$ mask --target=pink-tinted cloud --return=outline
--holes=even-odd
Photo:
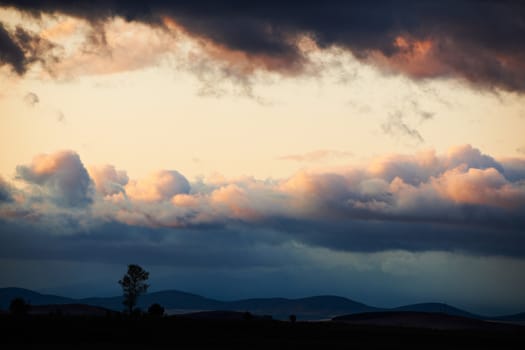
[[[17,167],[17,177],[22,180],[41,189],[58,205],[65,206],[82,207],[92,203],[93,184],[77,153],[70,151],[62,151],[51,154],[42,154],[35,157],[29,165],[22,165]]]
[[[516,208],[525,208],[525,186],[520,183],[511,183],[499,172],[494,168],[481,169],[473,168],[458,167],[447,171],[439,177],[433,180],[433,184],[442,196],[457,203],[462,203],[483,205]]]
[[[164,170],[155,173],[144,179],[138,180],[131,180],[125,187],[125,191],[130,199],[149,202],[165,200],[169,200],[174,196],[178,194],[187,194],[190,190],[190,185],[187,179],[180,173],[174,170]]]
[[[128,180],[126,174],[110,166],[91,167],[89,176],[76,153],[68,151],[34,157],[32,164],[17,167],[18,178],[30,184],[29,188],[16,189],[18,198],[30,198],[30,202],[12,200],[15,187],[5,182],[0,187],[0,191],[6,199],[0,205],[0,218],[12,220],[24,220],[52,222],[52,217],[58,213],[48,206],[30,205],[48,199],[67,212],[68,207],[81,207],[92,203],[89,209],[80,214],[78,210],[72,212],[69,220],[79,220],[79,214],[84,222],[116,222],[127,225],[153,228],[194,229],[209,227],[241,227],[280,231],[293,236],[304,234],[301,239],[336,248],[339,243],[347,249],[393,249],[397,247],[429,247],[429,243],[421,243],[413,228],[422,225],[445,227],[448,235],[458,227],[468,231],[489,230],[492,238],[493,230],[503,230],[517,236],[525,227],[523,212],[525,205],[525,159],[514,158],[498,160],[469,145],[452,148],[442,155],[430,150],[411,155],[387,155],[374,160],[365,166],[352,167],[337,171],[300,172],[288,178],[279,180],[260,180],[249,177],[230,179],[217,176],[207,179],[200,179],[191,185],[183,175],[176,171],[159,171],[144,179]],[[467,244],[461,230],[454,236],[447,236],[440,248],[450,244]],[[394,235],[409,236],[418,244],[398,245]],[[400,228],[390,239],[387,233],[389,224]],[[63,227],[64,218],[53,227]],[[99,195],[93,197],[93,188]],[[482,251],[490,249],[483,245]],[[326,237],[319,232],[326,232]]]
[[[44,190],[55,202],[71,205],[90,202],[93,184],[104,206],[98,205],[99,212],[106,211],[103,216],[107,218],[115,213],[116,218],[140,218],[152,225],[187,225],[220,222],[231,220],[260,221],[270,217],[281,216],[299,219],[303,218],[354,217],[380,218],[389,217],[410,218],[431,217],[438,220],[446,209],[451,216],[461,215],[460,211],[452,213],[459,205],[473,205],[500,208],[514,212],[524,205],[525,159],[507,159],[500,162],[468,145],[451,148],[447,153],[440,155],[430,150],[411,155],[387,155],[371,161],[367,166],[351,168],[336,172],[300,172],[286,179],[270,181],[262,181],[248,177],[236,179],[212,178],[194,184],[193,188],[185,177],[177,171],[159,171],[143,179],[129,181],[126,173],[108,165],[90,168],[88,175],[78,156],[72,152],[61,152],[51,155],[38,155],[30,165],[16,168],[19,178]]]
[[[125,171],[117,171],[114,166],[110,165],[105,165],[101,166],[92,166],[88,168],[89,174],[92,180],[94,181],[97,192],[105,196],[109,195],[113,195],[124,191],[124,187],[128,182],[128,177]]]

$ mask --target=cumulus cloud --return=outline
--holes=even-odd
[[[469,145],[454,147],[442,155],[430,150],[411,155],[388,155],[372,160],[369,164],[336,171],[301,171],[288,178],[277,180],[260,180],[249,177],[230,179],[219,177],[200,179],[192,184],[178,171],[159,171],[144,179],[130,180],[125,173],[109,165],[90,167],[89,176],[76,153],[64,152],[36,157],[30,165],[17,167],[17,177],[45,191],[44,195],[63,206],[81,206],[94,202],[89,211],[59,221],[55,226],[66,227],[80,221],[84,222],[127,225],[136,232],[140,226],[153,231],[168,229],[198,232],[252,232],[254,241],[261,239],[256,232],[276,233],[264,236],[269,243],[293,241],[345,251],[379,251],[397,249],[416,251],[439,250],[460,250],[476,254],[496,254],[525,256],[525,230],[525,159],[515,158],[498,160]],[[39,206],[30,208],[31,222],[54,222],[53,213]],[[0,213],[0,218],[25,222],[28,214],[12,215],[8,213],[24,213],[27,207]],[[92,197],[92,184],[99,195]]]
[[[459,167],[448,171],[438,178],[434,180],[437,190],[448,199],[457,202],[462,203],[521,208],[525,207],[525,189],[523,185],[518,183],[514,184],[510,182],[499,172],[495,168],[481,169],[472,168],[465,170]]]
[[[35,157],[30,165],[21,165],[16,168],[17,178],[22,180],[29,184],[36,186],[44,190],[46,196],[48,196],[58,205],[66,207],[84,207],[92,203],[92,182],[87,171],[82,163],[78,154],[71,151],[63,151],[51,154],[43,154]]]
[[[128,177],[125,171],[119,170],[118,172],[113,165],[104,165],[102,166],[92,166],[88,168],[89,175],[95,184],[96,191],[104,196],[111,195],[119,193],[124,192],[124,187],[128,182]]]
[[[180,173],[174,170],[163,170],[150,175],[149,177],[141,180],[132,180],[125,186],[126,194],[133,199],[143,201],[152,201],[169,200],[174,196],[178,194],[187,194],[190,190],[190,185],[187,179]]]
[[[300,4],[269,1],[253,6],[236,1],[221,5],[213,1],[180,1],[169,3],[164,1],[100,2],[77,2],[74,7],[58,1],[21,1],[13,0],[2,3],[35,16],[58,13],[88,21],[95,30],[94,37],[105,38],[105,24],[117,17],[129,22],[141,23],[150,27],[168,29],[176,27],[200,42],[206,42],[210,57],[233,63],[225,67],[234,75],[245,75],[261,69],[286,74],[300,74],[308,71],[310,49],[321,50],[336,47],[350,52],[362,62],[374,65],[388,73],[400,73],[415,79],[429,79],[439,77],[452,77],[462,79],[476,86],[524,92],[525,70],[522,63],[525,54],[523,17],[523,4],[515,1],[482,2],[463,0],[434,2],[429,0],[419,1],[413,0],[394,4],[387,1],[340,1],[308,2]],[[0,31],[0,44],[4,53],[0,62],[11,65],[19,74],[23,74],[34,60],[21,41],[2,27]],[[46,35],[52,38],[58,36],[52,32],[71,32],[71,25],[64,25]],[[131,56],[140,61],[140,54]],[[305,37],[311,44],[305,46]]]

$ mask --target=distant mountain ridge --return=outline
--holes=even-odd
[[[222,301],[205,297],[195,294],[174,290],[168,290],[150,293],[140,296],[137,306],[144,310],[154,303],[159,303],[167,310],[174,310],[178,313],[201,311],[238,311],[243,312],[248,311],[255,314],[264,315],[270,315],[278,319],[286,319],[289,315],[294,314],[300,319],[329,319],[342,315],[391,311],[400,312],[431,312],[478,319],[505,320],[516,322],[525,322],[525,313],[495,317],[484,317],[443,303],[425,303],[409,305],[389,309],[374,307],[342,297],[327,295],[293,299],[281,298],[267,298],[247,299],[232,301]],[[74,299],[55,295],[42,294],[28,289],[9,287],[11,288],[0,288],[0,309],[7,310],[12,299],[20,297],[33,305],[68,304],[83,304],[101,307],[118,311],[123,311],[122,296]]]

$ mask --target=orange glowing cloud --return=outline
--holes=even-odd
[[[512,184],[507,181],[503,175],[493,168],[483,169],[477,169],[473,168],[466,170],[461,167],[446,172],[441,176],[433,180],[433,185],[441,195],[458,203],[464,203],[514,208],[525,205],[525,187],[516,184]]]
[[[190,189],[189,183],[185,177],[177,171],[172,170],[170,171],[164,170],[155,173],[144,179],[138,180],[131,180],[125,187],[125,191],[129,198],[134,200],[150,202],[165,200],[171,200],[172,197],[178,194],[188,193]]]
[[[53,40],[62,39],[66,37],[69,37],[79,30],[82,26],[86,26],[85,22],[69,17],[55,24],[44,29],[40,33],[40,37],[49,40]]]
[[[434,39],[429,38],[420,40],[407,35],[403,36],[399,35],[393,41],[393,46],[396,50],[392,55],[387,55],[378,50],[372,50],[367,57],[366,61],[380,67],[382,70],[390,72],[399,72],[415,78],[428,78],[446,75],[450,73],[450,68],[443,61],[439,59],[438,50],[439,43]]]

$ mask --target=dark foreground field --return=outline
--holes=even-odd
[[[495,329],[445,330],[423,329],[401,327],[349,324],[341,322],[300,322],[294,323],[269,320],[222,320],[188,319],[173,317],[157,319],[146,318],[133,320],[116,317],[94,317],[35,316],[23,318],[14,318],[4,315],[0,319],[1,348],[20,348],[21,343],[26,348],[40,348],[44,345],[53,344],[53,348],[95,349],[100,348],[170,348],[187,349],[191,348],[270,349],[275,347],[332,349],[337,348],[351,348],[355,349],[376,348],[435,349],[478,348],[508,349],[513,348],[522,348],[525,338],[524,328],[511,326]],[[1,344],[16,345],[6,347]]]

